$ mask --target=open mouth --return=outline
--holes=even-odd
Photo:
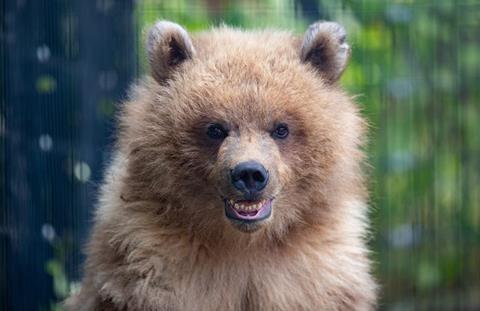
[[[266,219],[271,216],[272,208],[272,199],[267,199],[255,201],[236,201],[225,199],[225,211],[228,218],[244,222],[251,222],[260,221]]]

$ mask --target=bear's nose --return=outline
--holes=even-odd
[[[260,191],[264,189],[268,182],[269,175],[267,171],[263,165],[255,161],[248,161],[237,164],[231,172],[231,181],[234,187],[239,190],[250,196],[255,194]]]

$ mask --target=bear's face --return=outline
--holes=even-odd
[[[131,158],[130,174],[135,175],[154,196],[175,198],[181,206],[174,212],[186,223],[205,229],[224,219],[241,231],[252,232],[264,227],[279,232],[296,222],[301,222],[313,215],[312,205],[319,209],[328,205],[326,192],[334,190],[340,176],[335,170],[342,160],[347,149],[356,149],[356,135],[349,134],[359,126],[359,119],[347,96],[334,85],[346,65],[349,51],[343,28],[333,23],[319,23],[311,26],[302,42],[285,32],[260,32],[248,33],[226,28],[203,34],[191,40],[183,28],[170,22],[159,22],[150,31],[148,45],[149,59],[154,79],[144,90],[149,95],[135,108],[130,108],[124,121],[135,122],[134,126],[127,126]]]

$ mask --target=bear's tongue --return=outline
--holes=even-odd
[[[265,219],[269,217],[271,213],[271,199],[264,199],[266,200],[254,201],[241,201],[225,200],[225,206],[226,216],[232,219],[244,221],[254,221],[261,220]]]
[[[242,216],[253,216],[258,215],[256,214],[260,211],[247,211],[249,212],[241,211],[237,211],[239,215],[240,214]]]

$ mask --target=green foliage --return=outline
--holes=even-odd
[[[43,93],[51,93],[55,90],[56,86],[56,82],[54,78],[50,76],[46,75],[39,77],[36,82],[36,88],[38,92],[38,93],[42,94]]]
[[[66,247],[64,241],[58,237],[54,236],[50,239],[50,241],[54,252],[54,256],[46,262],[45,268],[48,274],[52,277],[53,283],[53,290],[56,298],[55,302],[50,302],[50,311],[60,311],[62,310],[61,306],[63,301],[68,297],[70,293],[75,292],[78,288],[78,284],[75,283],[68,280],[65,270],[65,255]]]

